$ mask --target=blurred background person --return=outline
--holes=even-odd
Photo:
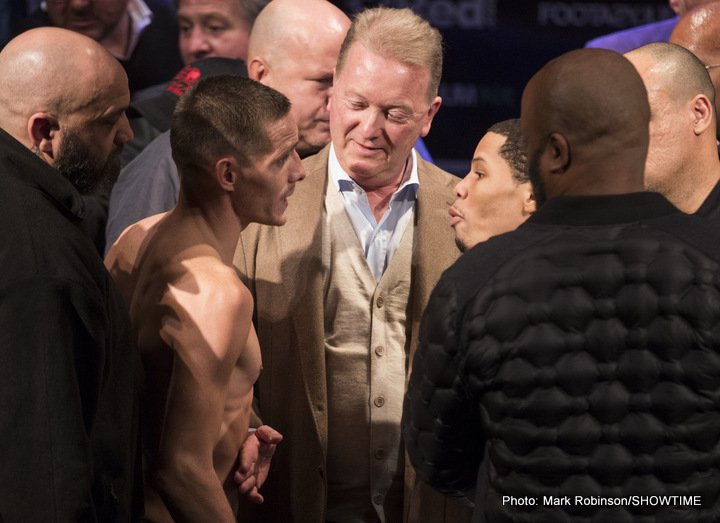
[[[257,16],[270,0],[178,0],[177,18],[180,26],[179,47],[184,66],[169,83],[163,82],[134,93],[128,115],[135,139],[123,150],[122,165],[126,165],[149,143],[161,133],[169,130],[173,110],[179,96],[201,77],[223,74],[246,74],[245,66],[251,29]]]
[[[592,48],[600,48],[613,50],[619,53],[624,53],[649,43],[658,42],[667,42],[679,18],[694,7],[710,0],[669,0],[669,6],[677,16],[612,33],[607,35],[601,36],[586,42],[585,47]]]
[[[720,2],[712,2],[695,8],[681,17],[671,35],[669,41],[687,49],[695,55],[704,65],[708,72],[715,91],[715,110],[717,114],[720,92]],[[720,138],[720,131],[716,131],[716,137]]]

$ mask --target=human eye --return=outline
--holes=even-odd
[[[111,128],[115,126],[121,118],[122,116],[126,114],[126,110],[122,110],[105,116],[99,119],[99,124],[105,127]]]
[[[485,177],[486,176],[484,172],[476,170],[473,171],[473,173],[478,177],[476,178],[481,179]]]
[[[181,20],[179,23],[179,31],[182,37],[183,36],[187,36],[191,33],[192,29],[192,25],[190,22]]]
[[[321,89],[326,89],[333,86],[333,76],[331,75],[327,75],[329,76],[325,76],[314,79],[314,83],[315,81]]]
[[[366,104],[363,102],[359,100],[353,99],[346,99],[346,105],[352,110],[362,110],[366,108]]]
[[[216,20],[212,20],[205,24],[205,28],[207,32],[215,36],[219,35],[227,29],[227,24],[221,22]]]
[[[291,156],[294,150],[294,147],[287,150],[282,154],[275,159],[274,164],[277,168],[282,168],[287,162]]]
[[[388,120],[394,123],[403,124],[407,123],[410,119],[410,115],[404,111],[395,109],[391,109],[386,112],[386,116]]]

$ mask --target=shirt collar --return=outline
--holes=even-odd
[[[398,188],[393,195],[392,199],[396,199],[402,194],[408,194],[408,197],[414,200],[416,196],[419,185],[419,180],[417,166],[417,153],[413,147],[405,165],[405,170],[403,176],[403,180]],[[334,145],[331,142],[329,151],[328,172],[331,180],[340,192],[352,192],[358,189],[363,190],[344,170],[339,163],[334,149]]]
[[[59,171],[47,164],[5,131],[0,128],[0,163],[13,165],[15,168],[6,169],[8,173],[13,175],[22,183],[38,189],[50,197],[61,208],[79,220],[83,218],[85,210],[83,199],[75,188]]]
[[[138,43],[141,34],[146,27],[149,26],[153,18],[153,13],[143,0],[130,0],[128,4],[128,11],[131,21],[130,41],[129,42],[126,55],[122,57],[117,57],[123,60],[128,60],[134,51]]]

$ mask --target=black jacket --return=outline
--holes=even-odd
[[[453,494],[475,496],[475,521],[576,522],[720,521],[720,238],[716,225],[702,218],[684,215],[655,193],[615,196],[552,199],[517,231],[489,240],[466,253],[441,277],[426,310],[405,404],[403,432],[408,453],[420,477],[438,489]],[[649,496],[687,496],[682,498],[653,498]]]
[[[0,129],[0,325],[0,522],[126,522],[140,519],[142,508],[136,382],[138,364],[126,309],[95,248],[78,227],[83,210],[81,197],[67,180]]]

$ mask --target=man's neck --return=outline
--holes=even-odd
[[[220,203],[216,205],[191,205],[181,192],[178,202],[172,213],[175,218],[190,228],[194,229],[196,234],[200,236],[202,240],[216,250],[225,264],[231,265],[240,234],[244,227],[230,206]]]
[[[672,199],[672,203],[679,209],[685,213],[689,214],[693,214],[698,211],[720,179],[720,173],[714,177],[704,177],[691,183],[693,185],[689,185],[686,190],[679,194],[676,198]]]
[[[403,166],[402,170],[394,177],[386,183],[380,186],[374,187],[366,187],[361,183],[356,181],[365,191],[367,196],[369,205],[377,222],[379,222],[387,209],[390,201],[392,197],[397,191],[403,183],[411,175],[408,171],[409,158]]]
[[[686,213],[691,214],[695,213],[702,205],[715,186],[720,180],[720,161],[713,149],[714,154],[702,155],[696,155],[693,161],[686,164],[684,173],[679,173],[675,178],[678,184],[672,198],[668,198],[677,208]]]

